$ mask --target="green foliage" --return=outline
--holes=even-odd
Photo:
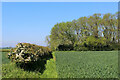
[[[64,51],[69,50],[67,51],[73,50],[73,45],[69,45],[67,44],[65,45],[64,43],[63,45],[59,45],[57,49],[56,50],[60,51]]]
[[[101,51],[105,50],[109,49],[107,50],[112,50],[110,46],[111,45],[106,44],[106,39],[102,37],[100,38],[95,38],[94,36],[91,36],[87,37],[84,41],[80,43],[76,43],[74,46],[74,50],[79,51],[89,51],[87,50],[96,51]],[[106,47],[107,47],[107,48],[106,49]]]
[[[78,19],[71,22],[63,22],[55,24],[51,31],[51,33],[48,37],[47,35],[46,41],[48,42],[48,46],[51,47],[52,50],[67,50],[65,51],[74,50],[101,50],[111,50],[116,49],[111,47],[118,42],[118,18],[117,14],[119,13],[114,14],[110,14],[110,13],[102,15],[98,13],[99,14],[93,14],[92,16],[86,17],[81,17]],[[81,48],[78,47],[81,46]],[[86,46],[87,44],[87,48]],[[69,45],[69,49],[68,47]],[[114,44],[111,44],[112,43]],[[84,44],[86,45],[83,45]]]
[[[73,51],[57,51],[56,53],[55,51],[56,61],[56,66],[58,74],[58,77],[61,78],[118,78],[118,51],[83,51],[79,52]]]
[[[53,51],[52,55],[53,53],[53,59],[47,60],[46,68],[44,72],[41,76],[41,78],[57,78],[59,76],[57,76],[56,63],[55,53]]]
[[[30,77],[35,78],[40,78],[41,73],[37,72],[33,72],[23,71],[25,70],[17,67],[16,67],[15,63],[10,63],[8,64],[2,64],[2,78],[32,78]]]
[[[63,45],[73,45],[75,40],[76,35],[75,37],[74,32],[74,30],[72,26],[72,23],[70,22],[64,23],[66,22],[61,22],[63,23],[58,23],[53,27],[51,31],[51,35],[49,36],[50,40],[49,42],[48,40],[48,44],[50,44],[51,49],[54,50],[58,49],[58,46]]]
[[[10,52],[10,49],[0,49],[0,52]]]
[[[6,64],[11,62],[10,61],[7,57],[8,56],[8,52],[1,52],[0,54],[2,54],[2,64]]]
[[[76,45],[74,48],[75,51],[88,51],[88,48],[83,46]]]
[[[51,58],[51,50],[47,47],[38,46],[34,44],[24,43],[18,43],[14,49],[13,47],[8,55],[8,58],[12,60],[13,61],[17,62],[21,62],[26,63],[40,60],[44,59]]]
[[[89,49],[87,50],[98,51],[100,50],[100,51],[103,50],[104,50],[104,46],[106,46],[106,39],[102,37],[100,38],[96,38],[92,36],[88,37],[87,38],[84,42],[85,45],[83,45],[87,48]]]
[[[36,71],[40,73],[43,73],[46,68],[45,69],[45,64],[48,62],[46,61],[52,58],[52,53],[51,55],[52,51],[47,47],[39,46],[34,44],[24,43],[18,43],[14,49],[13,47],[8,55],[8,58],[15,62],[17,67],[24,70],[25,71],[32,72],[30,71],[36,72]]]
[[[2,67],[2,76],[3,80],[5,78],[57,78],[56,66],[54,53],[52,53],[53,57],[53,59],[47,60],[44,68],[46,69],[42,72],[39,72],[39,68],[40,70],[41,68],[40,64],[43,64],[41,63],[36,63],[40,66],[35,65],[32,64],[27,67],[31,67],[33,69],[34,68],[35,70],[34,71],[30,71],[23,69],[22,69],[15,64],[17,63],[12,62],[14,63],[10,63],[10,61],[5,61],[7,60],[5,59],[10,60],[8,59],[7,58],[7,53],[9,52],[3,52],[1,53],[2,55],[2,64],[3,62]],[[34,67],[31,66],[33,65]]]

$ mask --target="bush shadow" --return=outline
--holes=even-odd
[[[29,71],[36,72],[40,72],[42,74],[46,68],[45,64],[46,65],[47,64],[47,60],[49,60],[53,58],[52,54],[44,56],[41,56],[41,59],[39,60],[26,63],[16,63],[16,66],[19,68],[24,69],[24,71],[28,71],[31,72]]]

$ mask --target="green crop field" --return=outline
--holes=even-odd
[[[2,54],[2,77],[5,78],[117,78],[118,76],[118,51],[80,51],[55,51],[57,52],[53,52],[53,54],[54,58],[47,61],[47,63],[45,65],[45,69],[43,73],[40,73],[36,71],[32,72],[26,71],[15,66],[15,64],[10,62],[10,61],[7,57],[7,53],[9,52],[1,52]]]
[[[60,52],[55,52],[56,60],[56,66],[59,79],[60,78],[117,78],[118,76],[118,51],[81,51],[83,52],[71,51],[72,52],[66,51],[67,52],[61,51],[62,52],[58,51]]]

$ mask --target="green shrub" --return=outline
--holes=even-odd
[[[58,51],[69,51],[73,50],[73,45],[69,45],[63,44],[64,45],[59,45],[57,48]]]
[[[77,51],[88,51],[88,48],[83,46],[78,45],[74,47],[74,50]]]
[[[107,51],[114,50],[114,46],[113,48],[112,44],[108,44],[106,43],[106,39],[101,37],[102,38],[96,38],[92,36],[87,37],[84,41],[85,42],[80,43],[75,45],[74,49],[78,51],[78,50],[81,51],[81,50],[84,51],[89,51],[87,50],[92,51]]]
[[[25,63],[32,62],[44,59],[46,59],[52,56],[51,52],[52,52],[49,48],[41,46],[39,46],[34,44],[24,43],[18,43],[14,49],[13,47],[8,55],[8,58],[12,60],[12,61],[19,62],[24,62]]]

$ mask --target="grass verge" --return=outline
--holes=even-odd
[[[3,56],[2,54],[3,63],[5,64],[2,64],[2,78],[57,78],[56,66],[55,62],[54,58],[55,59],[54,53],[52,53],[53,55],[53,59],[47,60],[47,64],[45,66],[46,68],[42,74],[40,72],[36,71],[26,71],[22,69],[17,67],[15,63],[8,61],[10,60],[6,61],[7,57],[6,56],[7,52],[2,52]]]

